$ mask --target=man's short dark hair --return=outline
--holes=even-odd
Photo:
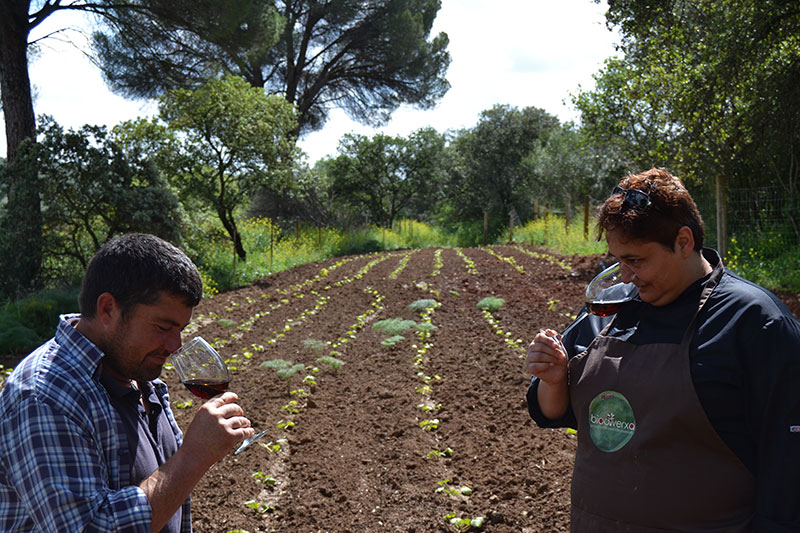
[[[104,244],[90,261],[85,274],[79,299],[80,313],[87,318],[95,317],[97,298],[104,293],[109,292],[121,307],[123,317],[127,315],[136,304],[154,304],[164,292],[183,298],[188,306],[195,307],[202,299],[202,281],[197,267],[182,251],[170,243],[151,234],[132,233],[115,237]]]
[[[699,251],[703,247],[705,234],[703,220],[694,201],[681,181],[663,168],[653,168],[639,174],[631,174],[624,177],[619,184],[619,188],[626,190],[640,191],[646,194],[650,203],[642,209],[631,208],[625,193],[612,194],[598,209],[598,237],[602,236],[603,231],[618,231],[627,239],[636,241],[657,242],[672,251],[680,228],[686,226],[692,231],[694,242],[694,249]]]

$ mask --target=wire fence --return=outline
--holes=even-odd
[[[765,253],[778,252],[787,247],[799,245],[800,241],[798,222],[800,211],[797,200],[787,193],[786,189],[778,186],[765,186],[761,187],[736,188],[728,189],[726,195],[726,223],[729,245],[759,249]],[[717,223],[716,199],[713,191],[691,191],[705,222],[708,245],[719,248],[716,229]]]

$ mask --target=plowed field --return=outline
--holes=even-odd
[[[339,258],[278,273],[251,286],[208,299],[198,307],[189,332],[214,341],[234,369],[231,386],[257,430],[268,429],[267,436],[238,455],[230,454],[208,472],[193,493],[194,528],[198,532],[356,532],[379,531],[422,532],[459,531],[449,518],[484,518],[483,531],[506,532],[568,531],[570,470],[577,442],[563,430],[539,430],[528,417],[524,396],[529,379],[523,368],[524,347],[540,327],[563,328],[580,307],[586,281],[596,269],[597,258],[576,262],[527,247],[499,246],[482,249],[428,249]],[[389,335],[373,329],[375,322],[396,317],[436,327],[403,332],[405,339],[390,347],[381,344]],[[185,429],[197,405],[181,408],[177,405],[193,398],[167,369],[162,376],[169,384],[178,421]],[[288,384],[260,363],[278,358],[319,368],[319,373],[307,368],[293,376]],[[487,315],[476,305],[488,295],[506,300],[500,309]],[[316,359],[333,351],[344,364],[336,372]],[[420,300],[436,306],[416,311],[408,306]],[[312,375],[316,384],[302,381]]]

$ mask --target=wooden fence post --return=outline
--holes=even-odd
[[[567,191],[565,201],[565,229],[568,229],[571,221],[571,195]]]
[[[584,198],[584,240],[588,240],[589,228],[589,205],[590,201],[588,193]]]
[[[728,248],[728,240],[726,218],[726,183],[724,175],[718,175],[716,179],[716,222],[717,244],[718,251],[722,259],[726,259]]]
[[[487,244],[488,221],[488,211],[484,211],[484,215],[483,234],[483,246],[486,246]]]

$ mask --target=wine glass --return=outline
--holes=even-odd
[[[638,292],[632,283],[621,283],[620,263],[616,263],[601,271],[587,286],[585,296],[587,312],[603,317],[617,313],[622,306],[636,297]]]
[[[207,342],[201,337],[195,337],[184,345],[170,356],[171,363],[175,369],[180,380],[191,393],[202,399],[208,399],[227,390],[230,378],[227,366],[218,352]]]

